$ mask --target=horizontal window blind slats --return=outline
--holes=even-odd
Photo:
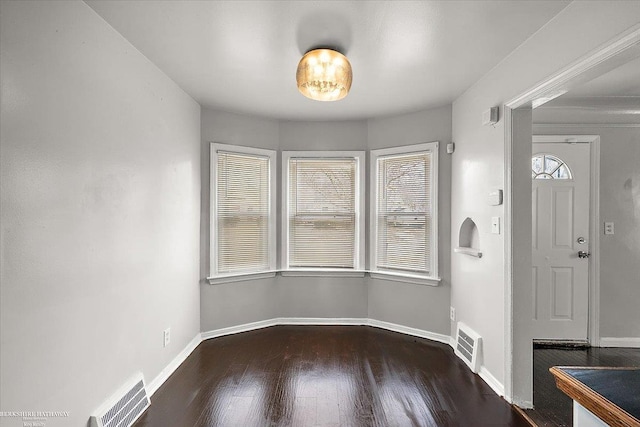
[[[217,154],[217,182],[216,195],[217,217],[217,273],[221,274],[248,271],[269,270],[269,220],[270,210],[269,205],[270,189],[269,174],[270,166],[268,157],[220,151]]]
[[[288,263],[290,267],[342,268],[354,268],[356,214],[356,159],[329,159],[291,158],[289,162],[289,256]]]
[[[431,213],[432,209],[431,155],[430,151],[400,155],[377,157],[377,206],[376,227],[377,231],[376,268],[410,272],[429,273],[431,265]]]

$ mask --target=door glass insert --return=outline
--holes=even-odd
[[[572,179],[571,171],[564,161],[555,156],[547,154],[539,154],[532,157],[532,179]]]

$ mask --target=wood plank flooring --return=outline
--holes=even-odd
[[[527,422],[476,375],[472,374],[447,345],[367,326],[276,326],[258,330],[204,341],[153,396],[151,406],[136,423],[135,427],[224,426],[528,426]]]
[[[556,387],[554,378],[548,369],[553,366],[613,366],[640,367],[640,349],[624,348],[604,348],[590,347],[592,348],[580,349],[539,348],[534,349],[534,410],[526,410],[527,415],[540,427],[568,427],[573,425],[572,414],[572,400]]]

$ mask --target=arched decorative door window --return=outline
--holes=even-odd
[[[547,154],[539,154],[532,157],[532,179],[572,179],[571,171],[564,161],[555,156]]]

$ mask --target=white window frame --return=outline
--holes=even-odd
[[[209,235],[210,251],[210,276],[207,278],[210,284],[215,284],[271,277],[275,277],[277,264],[276,219],[276,186],[277,152],[273,150],[217,143],[210,143],[210,231]],[[218,212],[217,199],[217,168],[219,151],[230,153],[245,154],[269,158],[269,209],[268,232],[269,261],[267,269],[258,271],[226,273],[221,274],[217,273],[218,242],[216,237],[218,233],[217,226],[217,216]]]
[[[438,274],[438,253],[439,247],[438,234],[438,171],[439,141],[375,150],[371,150],[370,165],[370,234],[370,251],[369,266],[370,276],[373,278],[428,285],[437,286],[441,280]],[[432,152],[431,172],[432,192],[432,228],[433,232],[430,249],[432,256],[430,275],[398,272],[377,269],[378,229],[377,219],[378,207],[378,159],[385,156],[402,155],[423,152]]]
[[[365,209],[366,155],[365,151],[282,151],[282,202],[281,275],[286,276],[325,276],[348,277],[364,277],[365,271]],[[289,261],[289,161],[293,158],[316,159],[356,159],[355,206],[355,230],[356,234],[354,244],[354,269],[338,268],[289,268]]]

